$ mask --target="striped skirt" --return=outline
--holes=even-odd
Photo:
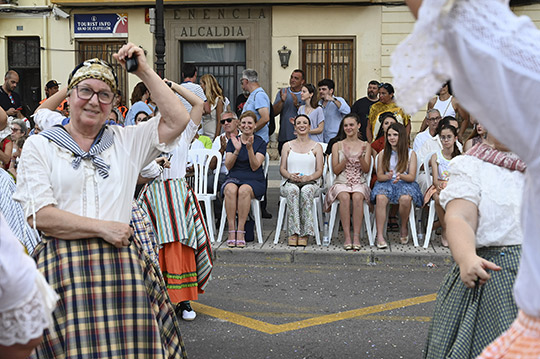
[[[53,329],[44,331],[44,340],[33,353],[31,358],[97,358],[120,359],[128,358],[161,359],[185,358],[186,354],[180,332],[179,323],[165,288],[161,273],[142,248],[139,238],[135,237],[131,247],[118,249],[101,239],[63,240],[45,237],[35,250],[34,255],[38,268],[61,298],[53,315],[54,325]]]
[[[434,315],[429,331],[424,357],[436,359],[447,358],[476,358],[487,345],[508,329],[517,316],[517,307],[513,297],[513,286],[518,270],[521,253],[521,246],[491,247],[477,249],[477,255],[501,267],[499,272],[490,271],[491,277],[484,285],[474,288],[467,288],[461,280],[459,268],[456,263],[446,276],[438,293]]]
[[[209,280],[213,265],[211,245],[202,213],[197,199],[193,191],[183,179],[156,180],[148,184],[141,192],[138,199],[140,205],[152,222],[158,243],[164,247],[168,243],[178,242],[194,250],[196,266],[193,270],[197,272],[197,281],[199,289],[204,290]]]

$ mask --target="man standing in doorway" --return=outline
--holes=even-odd
[[[22,108],[22,103],[19,95],[14,91],[17,86],[19,82],[19,76],[17,72],[13,70],[10,70],[5,74],[4,83],[0,88],[0,105],[6,112],[8,116],[19,118],[24,118],[21,112]]]
[[[324,142],[327,143],[336,136],[343,116],[350,113],[350,107],[345,100],[341,97],[334,96],[335,84],[333,80],[329,79],[323,79],[318,84],[319,98],[320,96],[319,104],[323,109],[325,120],[324,132],[323,133]]]
[[[257,117],[255,127],[255,134],[259,136],[268,144],[269,142],[269,130],[270,108],[270,100],[263,88],[259,85],[258,78],[258,73],[252,69],[246,69],[242,71],[241,85],[243,90],[249,92],[250,94],[243,108],[243,113],[247,111],[251,111],[255,113]],[[266,207],[267,198],[266,193],[264,199],[261,203],[262,217],[267,219],[272,218],[271,214],[267,212]]]
[[[281,89],[276,95],[273,107],[275,115],[280,115],[280,125],[278,137],[278,151],[281,155],[281,150],[284,143],[289,141],[295,138],[294,127],[289,118],[295,118],[299,107],[304,104],[301,98],[301,93],[302,87],[305,82],[304,73],[301,69],[296,69],[291,74],[289,83],[290,87]]]
[[[366,141],[367,140],[370,144],[373,140],[373,137],[371,133],[367,133],[367,127],[369,114],[371,106],[378,101],[379,81],[373,80],[369,82],[367,90],[367,96],[362,98],[358,100],[353,104],[351,108],[351,112],[357,114],[360,120],[361,126],[360,131],[362,136],[362,140]]]

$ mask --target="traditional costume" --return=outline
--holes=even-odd
[[[45,332],[44,339],[31,358],[71,358],[75,357],[132,358],[180,358],[186,356],[174,310],[168,297],[159,271],[144,250],[139,236],[134,236],[130,247],[117,248],[100,238],[87,238],[71,240],[44,237],[34,253],[38,268],[60,296],[60,302],[53,315],[55,328]],[[103,126],[88,153],[83,151],[63,127],[56,126],[28,139],[22,152],[16,193],[13,198],[22,203],[26,217],[33,216],[42,208],[50,206],[82,216],[104,220],[129,223],[132,214],[131,201],[140,170],[162,152],[171,150],[176,144],[159,144],[158,128],[160,117],[158,116],[137,127]],[[111,68],[101,60],[93,59],[84,62],[71,73],[69,84],[70,89],[85,79],[94,78],[106,82],[115,92],[116,80]]]
[[[474,116],[497,138],[519,156],[527,165],[526,182],[523,197],[522,221],[524,232],[523,253],[514,291],[517,304],[522,311],[509,331],[480,357],[487,358],[538,358],[540,354],[540,273],[540,261],[536,258],[540,252],[540,220],[540,163],[537,150],[540,142],[540,133],[537,120],[538,112],[535,106],[540,88],[540,32],[529,18],[516,16],[510,9],[507,0],[424,0],[419,12],[413,33],[397,48],[392,57],[391,70],[394,76],[394,83],[400,94],[399,102],[409,113],[415,113],[440,88],[441,84],[451,79],[454,92],[465,109]],[[527,345],[536,340],[535,346]]]

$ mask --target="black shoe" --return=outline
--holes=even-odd
[[[267,219],[272,219],[272,214],[270,213],[266,210],[262,210],[262,218]]]

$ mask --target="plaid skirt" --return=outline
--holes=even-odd
[[[43,341],[32,354],[30,358],[101,358],[174,359],[187,357],[181,336],[179,324],[166,290],[161,273],[142,248],[140,239],[136,236],[130,247],[119,249],[100,239],[64,240],[44,237],[34,253],[38,268],[61,298],[53,315],[54,325],[52,330],[45,330]]]
[[[161,245],[174,242],[179,242],[195,250],[197,278],[199,288],[204,290],[209,280],[213,265],[211,245],[201,209],[195,194],[183,178],[181,179],[156,180],[148,184],[141,192],[138,199],[139,204],[152,223],[157,241]]]
[[[138,238],[143,249],[150,259],[158,268],[160,267],[158,255],[159,251],[159,247],[156,241],[152,225],[145,213],[134,199],[132,202],[132,215],[130,225],[134,231],[134,236]]]
[[[476,358],[487,345],[508,329],[517,316],[518,310],[513,295],[513,286],[518,270],[521,253],[521,246],[491,247],[477,249],[477,254],[481,257],[496,264],[502,268],[499,272],[490,271],[491,277],[484,285],[474,288],[467,288],[461,280],[459,267],[456,263],[446,276],[437,295],[435,311],[428,334],[428,338],[424,354],[424,358],[440,359],[445,358]]]

